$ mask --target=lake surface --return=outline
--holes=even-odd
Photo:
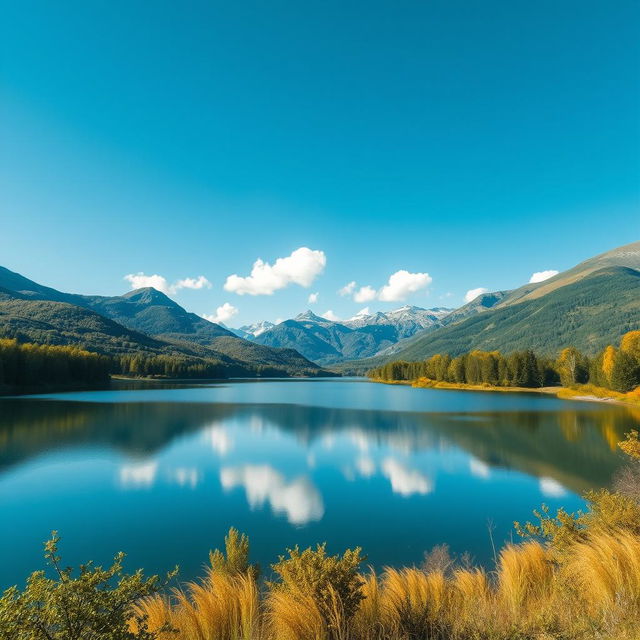
[[[422,389],[378,384],[359,379],[271,380],[70,393],[0,399],[0,588],[23,581],[28,572],[41,567],[41,545],[53,528],[61,532],[64,563],[74,564],[91,559],[105,564],[118,549],[128,552],[128,567],[160,573],[180,564],[182,580],[198,576],[211,548],[220,546],[230,525],[250,534],[253,559],[266,568],[288,546],[306,546],[327,540],[330,552],[360,545],[374,567],[420,563],[425,550],[444,542],[456,553],[470,552],[478,562],[489,563],[492,557],[489,529],[497,546],[514,537],[513,520],[526,520],[541,503],[574,511],[582,506],[581,492],[608,485],[623,461],[615,446],[626,431],[640,425],[638,411],[595,403],[563,401],[543,394],[487,393]]]

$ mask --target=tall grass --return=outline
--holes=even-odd
[[[163,633],[162,640],[312,640],[468,640],[635,639],[640,638],[640,536],[623,530],[605,532],[598,530],[571,546],[559,561],[546,545],[530,541],[502,548],[494,571],[488,573],[480,568],[453,568],[447,575],[441,570],[426,571],[420,568],[386,569],[380,576],[371,571],[361,576],[360,589],[364,597],[352,618],[346,617],[336,590],[320,603],[310,592],[262,586],[252,573],[230,574],[209,568],[203,580],[189,584],[165,597],[155,596],[139,603],[137,612],[145,616],[151,631],[168,623],[178,631]]]
[[[551,517],[546,508],[537,513],[541,525],[518,527],[536,538],[503,547],[491,572],[470,566],[464,559],[458,567],[442,546],[427,556],[424,567],[388,568],[379,576],[372,570],[360,576],[361,549],[348,550],[341,556],[328,556],[324,545],[302,551],[295,548],[272,567],[277,580],[260,584],[257,568],[249,564],[249,540],[232,529],[226,539],[226,553],[217,551],[210,555],[211,565],[202,581],[189,584],[166,597],[156,596],[138,602],[136,614],[143,617],[152,632],[169,623],[176,631],[162,633],[160,640],[196,640],[640,640],[640,504],[633,496],[640,495],[640,486],[623,493],[603,490],[588,495],[588,511],[573,517],[563,511]],[[640,471],[640,436],[633,431],[621,445]]]

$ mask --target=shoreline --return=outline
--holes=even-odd
[[[594,388],[604,395],[596,395],[585,389],[566,387],[541,387],[537,388],[519,387],[502,387],[461,383],[438,382],[426,379],[408,380],[388,380],[369,378],[373,382],[385,384],[410,386],[414,388],[462,391],[501,393],[538,393],[552,395],[563,400],[573,400],[585,402],[594,402],[640,408],[640,397],[635,401],[625,399],[623,394],[615,395],[617,392],[598,387]]]

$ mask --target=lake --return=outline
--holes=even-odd
[[[0,587],[23,582],[28,572],[41,567],[41,545],[53,528],[61,533],[63,560],[70,565],[91,559],[105,564],[117,550],[128,552],[128,568],[142,567],[149,572],[164,572],[179,563],[181,580],[199,576],[211,548],[221,545],[230,525],[250,535],[253,559],[266,568],[286,547],[327,541],[330,552],[361,545],[374,567],[420,563],[425,550],[444,542],[456,553],[468,552],[479,562],[489,564],[493,555],[491,537],[497,546],[514,537],[513,521],[530,519],[532,510],[542,503],[575,511],[584,504],[580,495],[587,489],[608,486],[623,461],[615,446],[626,431],[640,424],[638,411],[598,403],[572,402],[537,393],[489,393],[410,388],[379,384],[360,379],[234,381],[195,385],[132,385],[106,390],[0,399],[0,550]]]

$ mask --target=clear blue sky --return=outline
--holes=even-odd
[[[313,310],[348,317],[364,306],[336,291],[350,280],[379,290],[397,270],[429,274],[433,282],[406,299],[421,306],[460,305],[467,289],[502,289],[521,285],[536,271],[567,268],[589,256],[640,238],[640,2],[552,1],[290,2],[3,1],[0,34],[2,61],[0,264],[48,285],[73,292],[115,294],[127,291],[126,273],[160,274],[170,282],[205,275],[212,288],[177,291],[174,298],[196,313],[212,313],[226,301],[240,310],[230,324],[289,316],[306,308],[309,293],[320,293]],[[294,283],[270,295],[242,296],[222,288],[229,274],[248,275],[257,257],[271,263],[302,246],[324,252],[327,266],[308,289]],[[404,302],[374,300],[365,306],[389,310]]]

